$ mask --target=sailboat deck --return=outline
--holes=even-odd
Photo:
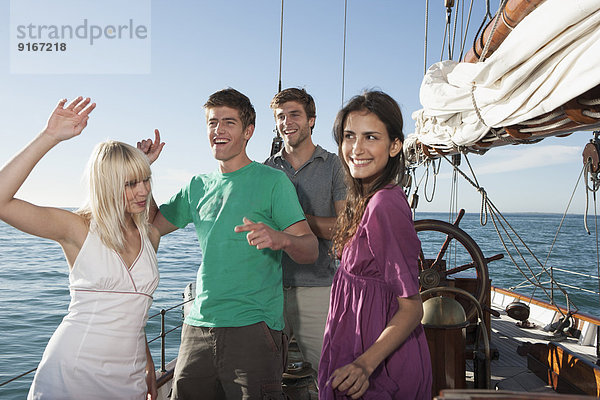
[[[592,363],[596,362],[595,348],[591,346],[582,346],[577,343],[577,339],[569,337],[565,338],[555,336],[550,332],[544,331],[542,325],[535,321],[535,328],[525,329],[516,325],[516,321],[509,317],[504,310],[497,307],[492,307],[501,314],[499,318],[491,316],[491,349],[498,349],[499,357],[491,362],[491,387],[500,390],[527,392],[554,392],[552,388],[530,371],[527,366],[527,357],[517,352],[518,347],[525,343],[546,343],[550,341],[557,342],[569,350]],[[467,381],[473,382],[473,372],[472,362],[467,362]]]
[[[500,313],[500,317],[491,316],[491,336],[490,347],[497,352],[499,356],[491,361],[491,385],[490,389],[502,391],[493,393],[529,393],[536,398],[554,398],[555,393],[553,389],[527,368],[527,356],[520,355],[517,350],[522,345],[528,343],[547,343],[551,341],[558,343],[583,359],[595,363],[596,359],[595,347],[579,345],[576,338],[558,338],[551,333],[543,330],[543,324],[538,321],[533,321],[536,326],[531,329],[524,329],[516,325],[516,321],[507,316],[501,306],[492,303],[492,308]],[[316,400],[318,396],[314,374],[303,374],[303,378],[297,381],[293,380],[285,380],[285,391],[288,399],[297,400]],[[296,344],[292,342],[288,356],[288,362],[302,361],[302,357]],[[473,361],[467,361],[466,369],[467,389],[474,387]],[[444,393],[446,398],[465,399],[477,392],[480,397],[483,392],[466,390],[472,394],[464,395],[465,391],[459,390],[455,393]],[[166,385],[161,389],[164,394],[161,398],[166,398],[169,391],[170,385]],[[564,398],[581,398],[579,395]],[[488,399],[491,393],[487,392]]]
[[[499,357],[491,361],[491,389],[513,392],[548,393],[555,393],[553,389],[527,368],[527,356],[521,355],[517,352],[518,347],[526,343],[546,343],[550,341],[558,342],[569,350],[592,363],[596,360],[594,347],[578,345],[576,338],[558,338],[551,333],[544,331],[541,323],[535,321],[535,328],[525,329],[516,325],[516,321],[509,317],[504,310],[497,306],[491,306],[500,313],[500,317],[491,317],[491,336],[490,347],[498,351]],[[316,387],[315,382],[308,379],[301,384],[304,388],[295,390],[288,388],[287,393],[291,399],[317,399]],[[468,387],[473,387],[474,377],[472,361],[467,361],[467,368],[466,375]],[[290,355],[290,361],[300,361],[301,357],[296,347],[292,343]]]

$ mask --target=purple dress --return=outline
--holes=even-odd
[[[388,186],[375,194],[369,202],[355,235],[343,250],[340,266],[333,280],[329,313],[326,325],[322,354],[319,366],[319,399],[345,398],[344,394],[325,385],[334,370],[352,362],[372,345],[398,310],[398,297],[409,297],[419,293],[417,257],[420,249],[420,242],[414,229],[410,210],[403,190],[398,186]],[[408,337],[405,342],[381,363],[369,378],[370,386],[362,398],[367,399],[431,399],[431,361],[423,327],[419,325]]]

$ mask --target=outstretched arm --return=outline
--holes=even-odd
[[[73,229],[73,218],[80,218],[62,209],[41,207],[14,198],[15,194],[29,175],[34,167],[45,154],[58,143],[79,135],[86,126],[90,113],[95,107],[95,103],[90,104],[90,99],[79,97],[65,107],[66,99],[61,100],[53,111],[43,131],[21,151],[0,169],[0,218],[9,224],[25,232],[38,236],[55,240],[60,242],[68,237],[71,229]]]
[[[377,366],[402,344],[419,324],[423,314],[422,304],[420,294],[405,298],[398,298],[399,309],[393,317],[375,342],[361,355],[352,362],[335,370],[327,382],[332,388],[342,392],[347,391],[347,395],[354,399],[360,398],[365,392],[369,386],[369,378]]]
[[[246,236],[249,244],[259,249],[269,248],[273,250],[283,250],[296,262],[302,264],[306,264],[315,262],[318,256],[318,242],[305,219],[290,226],[283,231],[277,231],[262,222],[255,223],[244,217],[243,224],[235,227],[235,232],[248,232]]]

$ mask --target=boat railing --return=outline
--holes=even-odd
[[[154,319],[160,316],[161,320],[160,322],[161,326],[161,330],[159,335],[147,341],[149,344],[159,339],[161,340],[160,349],[161,353],[160,368],[160,372],[166,372],[166,336],[176,330],[182,328],[183,322],[170,329],[166,330],[166,314],[169,312],[182,307],[186,304],[191,302],[195,299],[191,298],[166,309],[162,309],[158,312],[148,317],[148,320]],[[0,388],[10,383],[18,380],[36,371],[37,367],[20,374],[0,383]]]
[[[549,290],[554,283],[554,285],[558,284],[562,287],[566,287],[572,289],[596,295],[600,295],[600,292],[593,290],[587,289],[577,286],[571,285],[566,283],[558,282],[556,279],[543,282],[539,284],[546,285],[550,284],[551,286],[547,287]],[[597,280],[600,280],[600,277],[596,275],[592,275],[574,271],[567,270],[562,268],[552,267],[552,271],[556,272],[556,271],[564,273]],[[510,288],[512,290],[521,288],[525,288],[535,286],[530,281],[526,280]],[[537,278],[541,277],[541,276],[546,274],[546,271],[542,271],[537,274]]]
[[[159,335],[149,340],[148,339],[148,344],[152,343],[160,338],[161,341],[160,349],[161,353],[160,368],[161,373],[166,371],[166,336],[170,333],[182,327],[183,323],[181,323],[170,329],[166,331],[166,324],[165,326],[166,316],[167,312],[178,309],[188,303],[192,302],[194,300],[193,298],[184,301],[171,307],[166,309],[162,309],[158,312],[150,316],[149,316],[148,320],[150,320],[160,316],[161,320],[160,322],[161,326],[161,330]]]

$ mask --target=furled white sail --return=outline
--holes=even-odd
[[[427,72],[421,85],[420,98],[423,108],[413,113],[412,117],[416,122],[415,132],[408,135],[405,141],[405,153],[409,158],[417,141],[442,150],[450,150],[458,147],[473,145],[487,133],[490,127],[496,128],[517,124],[553,110],[575,97],[600,84],[600,0],[547,0],[526,17],[507,37],[497,50],[483,62],[474,63],[443,61],[432,65]]]

